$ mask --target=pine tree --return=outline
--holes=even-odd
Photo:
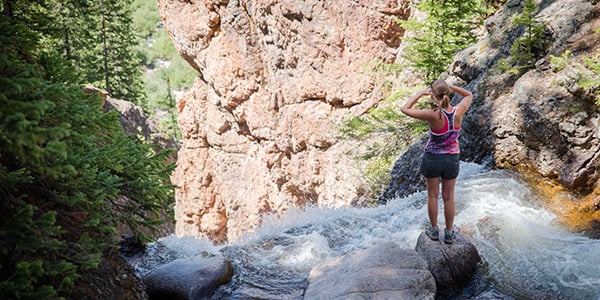
[[[541,22],[537,20],[536,15],[538,8],[533,0],[526,0],[522,12],[514,16],[512,23],[518,26],[523,26],[523,34],[516,39],[513,43],[510,50],[510,58],[499,60],[499,69],[502,71],[507,71],[517,75],[522,73],[532,68],[535,64],[536,60],[542,56],[546,50],[548,42],[544,40],[544,36],[545,26]]]
[[[0,299],[53,299],[66,297],[75,286],[80,273],[96,267],[103,250],[114,243],[115,224],[128,224],[139,240],[146,241],[150,238],[141,231],[141,227],[154,228],[161,222],[159,215],[171,204],[173,188],[169,181],[169,176],[175,166],[164,164],[169,151],[155,152],[152,147],[124,134],[116,112],[101,113],[98,96],[84,94],[81,87],[82,78],[65,56],[66,43],[64,25],[56,26],[57,15],[53,1],[13,1],[5,0],[0,7],[0,264]],[[73,9],[80,1],[64,1],[62,9]]]
[[[416,69],[424,76],[425,80],[429,82],[435,79],[447,69],[457,51],[461,50],[476,41],[473,31],[482,21],[481,16],[484,12],[482,4],[479,0],[424,0],[415,6],[420,11],[426,13],[426,17],[422,20],[411,18],[405,21],[399,21],[400,25],[404,28],[415,33],[416,37],[404,38],[408,44],[404,58],[413,63]]]
[[[131,0],[74,0],[68,1],[48,0],[54,4],[51,12],[53,12],[64,33],[60,42],[64,56],[70,59],[88,83],[108,91],[111,96],[140,104],[143,96],[142,71],[142,55],[136,47],[137,41],[132,22]]]
[[[104,86],[109,93],[114,97],[131,101],[140,104],[140,98],[143,92],[143,88],[141,79],[142,71],[142,58],[140,53],[136,51],[137,40],[132,26],[131,7],[132,0],[99,0],[100,7],[101,27],[99,32],[101,36],[103,59],[103,67],[105,82]]]

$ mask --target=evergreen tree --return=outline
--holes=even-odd
[[[99,3],[101,22],[100,34],[102,43],[104,87],[111,95],[117,98],[126,99],[141,104],[139,100],[143,92],[143,88],[141,79],[142,73],[142,54],[136,51],[137,40],[132,26],[131,7],[132,0],[100,0]]]
[[[507,71],[517,75],[530,69],[534,66],[537,59],[541,57],[545,53],[547,46],[547,42],[544,38],[545,26],[541,22],[536,19],[536,15],[538,8],[533,0],[526,0],[524,5],[523,10],[520,14],[515,15],[511,22],[518,26],[523,26],[525,32],[515,40],[512,45],[510,51],[510,58],[499,60],[499,69],[502,71]]]
[[[142,55],[137,48],[137,39],[132,23],[131,0],[73,0],[69,1],[55,0],[49,0],[52,4],[51,14],[53,13],[62,33],[62,40],[57,41],[65,56],[70,59],[88,83],[108,91],[111,96],[140,104],[143,96],[142,71]]]
[[[4,0],[0,7],[0,282],[0,299],[54,299],[68,296],[81,272],[96,267],[103,249],[114,244],[113,238],[116,224],[128,224],[141,242],[150,238],[140,231],[142,227],[155,228],[161,221],[158,216],[172,201],[173,186],[168,181],[174,166],[164,164],[169,151],[155,152],[152,147],[124,134],[116,112],[102,114],[97,96],[84,94],[81,87],[83,79],[65,57],[66,42],[64,48],[55,48],[65,36],[64,26],[57,26],[56,1],[36,1]],[[75,9],[80,1],[63,1],[62,9]]]
[[[411,18],[405,21],[399,21],[400,25],[404,28],[415,33],[415,37],[405,37],[404,41],[409,42],[404,57],[413,64],[416,69],[423,75],[425,80],[430,82],[438,78],[447,68],[457,51],[461,50],[476,41],[473,31],[481,22],[484,11],[480,0],[424,0],[415,7],[426,14],[425,19]]]

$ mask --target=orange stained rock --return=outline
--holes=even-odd
[[[591,193],[581,197],[574,195],[565,190],[562,186],[547,182],[539,182],[537,186],[537,190],[546,203],[548,209],[559,217],[559,222],[565,225],[570,229],[574,231],[583,231],[588,230],[593,221],[600,221],[600,193],[597,189]]]

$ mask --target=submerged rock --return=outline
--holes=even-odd
[[[417,252],[411,249],[403,249],[393,242],[385,244],[329,260],[313,268],[309,275],[309,284],[304,297],[306,299],[434,299],[436,292],[434,276],[427,270],[427,264]]]
[[[422,232],[418,239],[416,247],[416,251],[424,258],[428,265],[431,272],[435,278],[438,290],[443,290],[451,288],[458,288],[463,287],[469,283],[475,274],[478,265],[481,259],[475,246],[465,237],[461,233],[457,234],[453,244],[446,244],[442,241],[433,241]]]
[[[147,288],[147,293],[150,299],[201,299],[210,298],[218,287],[227,282],[232,278],[233,272],[229,262],[223,257],[212,257],[199,261],[194,261],[182,259],[177,259],[152,271],[142,279]]]

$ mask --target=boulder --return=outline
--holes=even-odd
[[[403,249],[393,242],[385,244],[332,259],[314,267],[309,274],[309,284],[304,297],[306,299],[434,299],[436,292],[435,280],[432,274],[428,271],[426,262],[417,252],[411,249]]]
[[[153,270],[142,279],[146,287],[147,293],[150,299],[201,299],[210,298],[218,287],[227,282],[232,278],[233,272],[229,262],[223,257],[211,257],[200,261],[196,260],[192,261],[183,259],[178,259]]]
[[[416,252],[420,254],[428,264],[429,270],[434,276],[438,290],[443,290],[451,288],[458,288],[463,287],[469,283],[473,277],[481,260],[477,250],[473,244],[465,237],[462,234],[458,233],[453,244],[445,244],[441,239],[438,241],[433,241],[422,232],[418,239],[416,247]]]

